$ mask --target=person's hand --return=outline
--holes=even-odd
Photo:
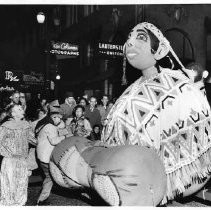
[[[103,123],[103,126],[106,126],[108,124],[108,120],[106,118]]]
[[[66,138],[73,136],[73,134],[71,133],[67,133],[69,134],[65,135],[65,139]]]
[[[108,147],[109,145],[99,140],[97,140],[96,142],[95,140],[94,146],[101,146]]]
[[[69,126],[73,118],[67,118],[65,122],[66,126]]]
[[[67,129],[66,128],[64,129],[60,129],[58,130],[59,136],[67,135],[69,133]]]
[[[28,170],[28,174],[26,175],[31,176],[32,174],[32,170]]]

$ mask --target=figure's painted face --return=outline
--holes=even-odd
[[[125,52],[129,63],[134,67],[140,70],[144,70],[155,65],[156,63],[154,56],[151,51],[151,41],[149,35],[147,31],[144,27],[139,24],[132,29],[128,37],[128,39],[125,46]]]

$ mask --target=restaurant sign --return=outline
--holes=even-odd
[[[16,74],[14,72],[10,71],[5,71],[5,80],[11,81],[12,83],[12,81],[17,82],[20,80]]]
[[[123,45],[119,45],[110,43],[98,43],[98,54],[101,56],[113,58],[119,57],[123,57]]]
[[[63,59],[68,58],[75,57],[79,56],[79,49],[78,45],[74,45],[69,43],[60,42],[56,42],[52,41],[51,44],[51,48],[50,53],[52,54],[56,54],[57,58],[59,59]]]

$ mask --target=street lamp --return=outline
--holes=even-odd
[[[39,12],[37,15],[37,19],[38,23],[43,24],[45,21],[45,14],[43,12]]]
[[[60,80],[61,78],[61,77],[57,72],[56,79],[56,80]]]
[[[46,83],[46,87],[48,86],[49,76],[49,62],[50,64],[49,59],[50,59],[49,50],[49,38],[48,34],[47,19],[44,13],[43,12],[39,12],[37,15],[37,21],[39,24],[43,24],[42,27],[42,29],[44,36],[43,35],[45,42],[45,46],[46,50],[45,48],[46,58],[46,67],[45,71]]]

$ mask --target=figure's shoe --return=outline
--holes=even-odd
[[[48,198],[42,201],[38,201],[37,203],[37,206],[46,206],[50,205],[49,199]]]

